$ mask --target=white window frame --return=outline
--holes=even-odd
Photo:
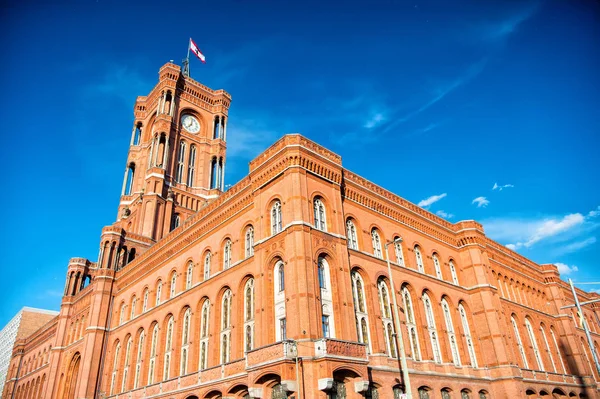
[[[449,305],[444,297],[441,302],[449,342],[454,366],[461,366],[461,362],[460,355],[457,342],[454,328]]]
[[[223,249],[223,270],[226,270],[230,268],[232,263],[232,243],[230,239],[226,239]]]
[[[462,325],[465,337],[467,348],[471,363],[472,367],[478,368],[478,364],[475,350],[473,340],[471,334],[467,316],[466,311],[464,307],[461,302],[458,307]]]
[[[529,367],[528,363],[522,342],[516,321],[512,315],[511,318],[511,323],[513,327],[516,341],[518,348],[520,354],[523,362],[524,366],[525,369],[529,369]]]
[[[359,342],[366,344],[368,353],[372,353],[371,349],[370,328],[368,317],[367,301],[365,297],[364,282],[358,271],[352,271],[351,274],[354,305],[357,330],[357,334]],[[363,329],[363,324],[366,325],[366,337]]]
[[[425,273],[423,258],[420,248],[417,244],[414,248],[415,258],[417,266],[417,270],[422,273]]]
[[[356,227],[352,220],[349,218],[346,222],[346,224],[347,246],[351,249],[358,250],[358,241],[357,236]]]
[[[188,266],[186,272],[186,290],[188,290],[192,288],[193,282],[193,263],[191,260],[188,264]]]
[[[315,198],[313,202],[314,222],[316,229],[323,231],[327,231],[326,220],[326,213],[324,204],[320,198]]]
[[[435,272],[436,274],[436,278],[443,280],[443,279],[440,262],[437,254],[435,252],[432,256],[434,265]]]
[[[439,364],[443,363],[439,341],[439,334],[438,336],[435,320],[435,316],[433,310],[433,305],[427,293],[423,293],[422,298],[425,311],[427,324],[427,328],[429,333],[431,344],[434,357],[434,361]]]
[[[254,229],[251,225],[247,227],[245,234],[245,252],[246,258],[248,258],[254,255]]]
[[[278,200],[274,202],[271,208],[271,215],[270,219],[271,223],[271,235],[276,235],[282,231],[282,207],[281,202]]]
[[[381,242],[381,238],[376,228],[373,228],[371,231],[372,244],[373,248],[373,252],[374,256],[380,259],[383,259],[382,247]]]

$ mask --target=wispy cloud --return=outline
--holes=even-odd
[[[490,41],[502,41],[506,39],[517,31],[520,25],[521,25],[532,17],[539,9],[539,2],[535,2],[530,4],[525,8],[515,13],[507,18],[497,22],[492,23],[488,23],[484,26],[480,36],[483,40]]]
[[[81,87],[83,96],[88,97],[95,97],[116,98],[125,102],[130,105],[140,93],[147,93],[152,87],[152,81],[147,78],[143,77],[137,69],[124,65],[114,64],[107,65],[105,74],[97,79],[87,79],[86,84]]]
[[[365,122],[364,127],[368,129],[371,129],[376,127],[380,125],[385,122],[386,119],[383,113],[379,112],[377,112],[373,115]]]
[[[578,267],[574,265],[570,266],[566,264],[562,263],[555,263],[555,267],[556,265],[560,274],[567,275],[578,271]]]
[[[491,202],[485,197],[483,195],[472,200],[472,204],[476,204],[478,208],[484,207],[488,207],[486,206]]]
[[[512,188],[515,186],[511,184],[499,185],[496,183],[494,183],[492,190],[496,190],[501,191],[506,188]]]
[[[577,241],[561,247],[557,248],[554,252],[555,255],[562,255],[579,251],[583,249],[596,243],[597,239],[593,236],[587,238],[583,240]]]
[[[441,193],[443,194],[435,195],[431,196],[425,199],[420,201],[417,205],[425,208],[447,196],[447,193]]]
[[[63,292],[59,290],[56,290],[48,289],[39,294],[38,297],[40,299],[44,299],[48,300],[58,298],[62,298],[63,294]]]
[[[582,224],[585,221],[584,216],[579,213],[565,215],[562,219],[550,219],[545,221],[539,226],[531,237],[525,242],[517,242],[513,244],[511,249],[517,249],[523,247],[529,248],[536,243],[542,240],[562,233]]]
[[[435,214],[443,218],[450,219],[454,217],[454,215],[446,212],[442,210],[438,210]]]
[[[594,210],[590,211],[587,216],[591,218],[592,218],[596,217],[600,215],[600,206],[599,206]]]

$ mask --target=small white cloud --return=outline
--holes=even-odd
[[[585,240],[574,242],[557,249],[555,252],[555,254],[563,255],[569,253],[575,252],[580,250],[593,244],[597,241],[596,237],[590,237]]]
[[[481,196],[476,198],[472,201],[472,204],[476,204],[478,208],[482,207],[486,207],[490,202],[490,201],[486,199],[486,197]]]
[[[517,249],[517,246],[514,244],[507,244],[506,247],[514,251],[515,250]]]
[[[373,115],[365,122],[364,127],[368,129],[371,129],[378,126],[383,123],[386,119],[383,113],[378,112]]]
[[[557,266],[559,273],[565,275],[573,273],[578,271],[578,267],[574,265],[572,266],[562,263],[555,263],[555,266]]]
[[[579,212],[574,214],[570,214],[565,216],[560,220],[553,219],[547,220],[538,228],[534,234],[528,241],[524,243],[524,247],[529,247],[541,240],[561,233],[583,223],[585,218]]]
[[[435,214],[443,218],[449,219],[454,217],[454,215],[446,212],[442,210],[438,210]]]
[[[600,215],[600,206],[598,206],[596,210],[593,210],[589,212],[587,216],[591,218],[595,217]]]
[[[431,196],[425,199],[420,201],[417,205],[421,207],[427,207],[436,202],[442,199],[447,196],[447,193],[443,193],[443,194]]]
[[[496,190],[501,191],[505,188],[512,188],[515,186],[511,184],[499,185],[496,183],[494,183],[492,190]]]

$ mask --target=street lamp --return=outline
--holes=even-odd
[[[404,382],[404,386],[407,399],[412,399],[412,392],[409,377],[403,340],[402,336],[396,296],[396,292],[394,284],[388,252],[388,245],[399,243],[403,240],[399,237],[391,242],[386,242],[384,246],[388,271],[392,293],[394,311],[395,327],[395,332],[397,343],[396,347],[399,347],[400,353],[401,369]]]

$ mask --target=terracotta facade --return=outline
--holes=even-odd
[[[158,84],[148,96],[136,99],[132,137],[116,222],[102,230],[98,262],[76,257],[69,262],[60,314],[36,332],[16,342],[3,398],[287,398],[396,398],[404,388],[396,347],[393,296],[396,300],[413,397],[448,398],[598,397],[598,378],[580,321],[573,311],[559,309],[574,302],[570,290],[554,265],[538,265],[488,238],[479,222],[469,221],[450,223],[343,168],[340,156],[297,134],[285,135],[250,163],[248,176],[224,192],[229,93],[212,90],[181,74],[179,66],[169,63],[160,68]],[[584,314],[597,349],[600,338],[600,305],[586,305]],[[48,356],[31,367],[20,367],[43,349],[49,349]],[[597,294],[578,291],[581,302],[598,298]],[[390,286],[386,257],[390,257],[394,286]]]

